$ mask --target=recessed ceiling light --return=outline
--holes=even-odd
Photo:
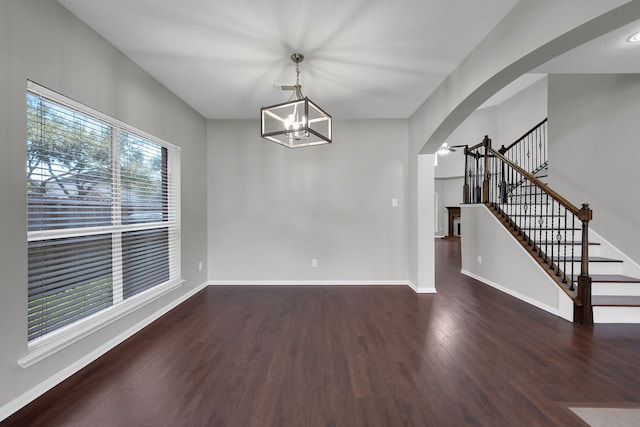
[[[640,43],[640,32],[637,32],[628,38],[627,41],[630,43]]]

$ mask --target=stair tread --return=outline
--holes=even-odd
[[[632,307],[640,307],[640,296],[625,296],[600,295],[596,296],[592,296],[592,306],[602,306],[619,307],[623,306]]]
[[[637,278],[624,275],[614,274],[594,274],[590,275],[591,279],[592,279],[592,283],[640,283],[640,278]],[[574,278],[574,282],[576,282],[579,276],[575,275]]]

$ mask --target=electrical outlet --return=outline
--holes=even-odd
[[[482,258],[481,256],[477,256],[477,260],[478,264],[482,264]]]
[[[318,260],[316,259],[312,259],[311,264],[311,266],[315,268],[316,267],[318,267]]]
[[[202,271],[203,269],[203,262],[201,261],[199,261],[198,266],[199,271]]]
[[[394,198],[392,200],[392,207],[398,207],[398,199]]]

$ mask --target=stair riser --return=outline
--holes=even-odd
[[[640,296],[640,283],[602,283],[596,282],[592,284],[592,295],[619,295],[624,296],[628,295],[633,296]]]
[[[640,307],[606,307],[594,306],[593,309],[594,323],[640,323]]]

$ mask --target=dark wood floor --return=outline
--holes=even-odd
[[[640,404],[640,325],[597,325],[592,329],[574,326],[460,274],[460,243],[456,240],[437,240],[437,295],[417,295],[407,287],[209,287],[2,423],[1,426],[370,426],[585,426],[567,407],[567,401],[582,406]]]

